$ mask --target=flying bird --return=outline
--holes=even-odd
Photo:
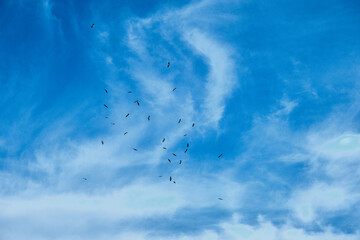
[[[105,89],[105,92],[108,93],[107,89]]]
[[[166,141],[165,140],[165,138],[163,138],[162,142]]]
[[[169,163],[171,163],[171,161],[172,160],[168,159]]]
[[[125,132],[124,135],[125,135],[129,132]]]
[[[184,134],[184,136],[187,136],[187,134]]]
[[[109,107],[105,104],[104,103],[104,107],[108,108]]]
[[[135,148],[133,148],[134,151],[139,151]]]
[[[113,125],[115,125],[115,123],[110,123]]]
[[[132,91],[128,91],[128,93],[132,93]]]
[[[175,91],[177,89],[175,88],[171,91]]]
[[[175,153],[171,153],[175,156],[177,155]]]
[[[178,125],[181,121],[181,120],[180,118],[178,121]]]
[[[158,176],[159,178],[163,176]]]
[[[224,200],[222,198],[218,198],[220,200]]]
[[[83,177],[83,180],[87,180],[87,178]]]
[[[189,147],[189,143],[187,143],[187,147]]]
[[[104,144],[103,140],[102,142],[101,140],[102,146]]]
[[[219,158],[224,154],[221,154],[217,157]]]
[[[182,160],[180,160],[179,164],[183,163],[182,162]]]
[[[129,116],[129,112],[128,115],[127,113],[125,117],[128,117]]]
[[[94,24],[92,24],[91,27],[92,29],[94,26]]]
[[[185,153],[189,150],[187,149],[183,152]]]
[[[108,116],[104,117],[108,119],[109,117]]]
[[[148,121],[150,121],[150,114],[148,117]]]
[[[167,67],[169,68],[170,67],[170,63],[169,61]]]
[[[195,123],[193,123],[192,126],[193,128],[195,125]]]
[[[136,103],[137,103],[138,106],[140,106],[139,101],[137,100],[133,102]]]
[[[172,177],[170,175],[170,181],[172,181]]]
[[[163,147],[163,149],[168,149],[165,147]]]
[[[173,181],[174,184],[177,184],[175,183],[177,182]]]

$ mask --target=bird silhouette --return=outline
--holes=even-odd
[[[181,120],[180,118],[178,121],[178,125],[181,121]]]
[[[182,160],[180,160],[179,164],[183,163],[182,162]]]
[[[169,61],[167,67],[169,68],[170,67],[170,63]]]
[[[129,132],[125,132],[124,135],[125,135]]]
[[[218,198],[220,200],[224,200],[222,198]]]
[[[174,184],[177,184],[175,183],[177,182],[173,181]]]
[[[140,105],[140,104],[138,100],[134,101],[135,104],[136,102],[139,107]]]
[[[94,26],[94,24],[92,24],[91,27],[92,29]]]
[[[170,176],[169,180],[170,178],[170,183],[172,181],[172,177]]]
[[[101,140],[102,146],[104,144],[103,140],[102,142]]]
[[[150,114],[148,117],[148,121],[150,121]]]
[[[105,104],[104,103],[104,107],[108,108],[109,107]]]
[[[163,149],[168,149],[165,147],[163,147]]]
[[[134,151],[139,151],[135,148],[133,148]]]
[[[165,142],[165,138],[163,138],[162,142]]]
[[[187,143],[187,147],[189,147],[189,143]]]
[[[83,177],[83,180],[87,180],[87,178]]]
[[[217,157],[219,158],[224,154],[221,154]]]
[[[110,117],[106,116],[105,118],[108,119]]]
[[[128,91],[128,93],[132,93],[132,91]]]
[[[187,149],[183,152],[185,153],[189,150]]]
[[[157,177],[161,177],[163,176],[159,176]]]
[[[115,123],[110,123],[113,125],[115,125]]]
[[[187,136],[187,134],[184,134],[184,136]]]
[[[175,153],[171,153],[175,156],[177,155]]]
[[[195,125],[195,123],[193,123],[192,126],[193,128]]]
[[[171,161],[172,160],[168,159],[169,163],[171,163]]]
[[[108,93],[107,89],[105,89],[105,92]]]
[[[175,88],[171,91],[175,91],[177,89]]]
[[[129,112],[128,115],[127,113],[125,117],[128,117],[129,116]]]

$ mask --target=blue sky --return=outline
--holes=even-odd
[[[360,97],[359,93],[360,61],[360,6],[358,1],[252,1],[214,0],[192,1],[50,1],[10,0],[0,2],[1,35],[0,40],[0,239],[121,239],[150,240],[154,239],[187,240],[243,239],[248,240],[360,240],[360,133]],[[173,177],[177,184],[169,182],[169,176]],[[191,144],[185,154],[186,143]],[[133,102],[139,98],[139,107]]]

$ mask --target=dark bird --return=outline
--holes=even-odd
[[[87,178],[83,177],[83,180],[87,180]]]
[[[189,147],[189,143],[187,143],[187,147]]]
[[[182,162],[182,160],[180,160],[179,164],[183,163]]]
[[[193,127],[196,125],[193,123],[192,126]]]
[[[184,136],[187,136],[187,134],[184,134]]]
[[[104,117],[108,119],[109,117],[108,116]]]
[[[148,121],[150,121],[150,114],[148,117]]]
[[[132,91],[128,91],[128,93],[132,93]]]
[[[178,121],[178,125],[181,121],[181,120],[180,118]]]
[[[170,175],[170,181],[172,181],[172,177]]]
[[[127,113],[125,117],[128,117],[129,116],[129,112],[128,115]]]
[[[163,176],[158,176],[159,178]]]
[[[168,159],[169,163],[171,163],[171,161],[172,160]]]
[[[183,152],[186,153],[188,149],[187,149]]]
[[[107,89],[105,89],[105,92],[108,93]]]
[[[129,132],[125,132],[124,135],[125,135]]]
[[[102,146],[104,144],[103,140],[102,142],[101,140]]]
[[[94,24],[92,24],[91,27],[92,29],[94,26]]]
[[[169,68],[170,67],[170,63],[169,61],[167,67]]]
[[[165,147],[163,147],[163,149],[168,149]]]
[[[224,154],[221,154],[217,157],[219,158]]]
[[[135,148],[133,148],[134,151],[139,151]]]
[[[165,138],[163,138],[162,142],[166,141],[165,140]]]
[[[220,200],[224,200],[222,198],[218,198]]]
[[[133,102],[136,103],[137,103],[138,106],[140,106],[139,101],[137,100]]]
[[[177,89],[175,88],[171,91],[175,91]]]
[[[177,184],[175,183],[177,182],[173,181],[174,184]]]
[[[113,125],[115,125],[115,123],[110,123]]]
[[[171,153],[175,156],[177,155],[175,153]]]
[[[109,107],[105,104],[104,103],[104,107],[108,108]]]

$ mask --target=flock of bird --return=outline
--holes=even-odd
[[[190,145],[191,144],[187,143],[186,146],[184,153],[187,153],[188,149]],[[172,176],[169,176],[169,180],[175,184],[176,183]],[[139,100],[135,100],[134,103],[136,103],[139,107],[140,105],[140,104]],[[167,68],[170,68],[170,62],[167,63]],[[130,113],[127,113],[125,116],[126,118],[129,117]],[[105,108],[109,109],[109,107],[105,104],[103,104]],[[109,93],[107,89],[104,89],[106,94],[108,94]],[[164,137],[162,140],[162,143],[164,143],[166,139]],[[182,123],[181,122],[181,117],[178,121],[178,124]],[[150,116],[149,114],[147,118],[149,122],[150,120]],[[170,163],[172,162],[170,158],[168,158],[168,162]],[[221,153],[218,157],[218,158],[222,157],[223,154]],[[101,139],[101,144],[104,145],[104,141],[102,140]],[[138,149],[137,148],[133,148],[134,151],[138,151]],[[175,157],[178,156],[174,153],[171,154]],[[182,164],[182,160],[180,158],[179,163],[180,164]],[[177,89],[173,87],[172,92],[173,92]],[[195,123],[192,123],[192,127],[195,127]],[[124,136],[125,135],[129,132],[126,132],[128,131],[124,132]],[[83,177],[83,180],[87,180],[87,178]],[[92,29],[94,26],[94,24],[92,24],[91,27]],[[131,92],[133,91],[128,91],[129,94],[133,93]],[[163,148],[163,149],[167,149],[164,145]],[[222,198],[218,198],[219,200],[223,200]],[[115,125],[115,123],[110,123],[113,125]],[[187,134],[184,134],[184,136],[187,136]],[[161,178],[163,176],[157,176]],[[109,117],[104,117],[107,118]]]

